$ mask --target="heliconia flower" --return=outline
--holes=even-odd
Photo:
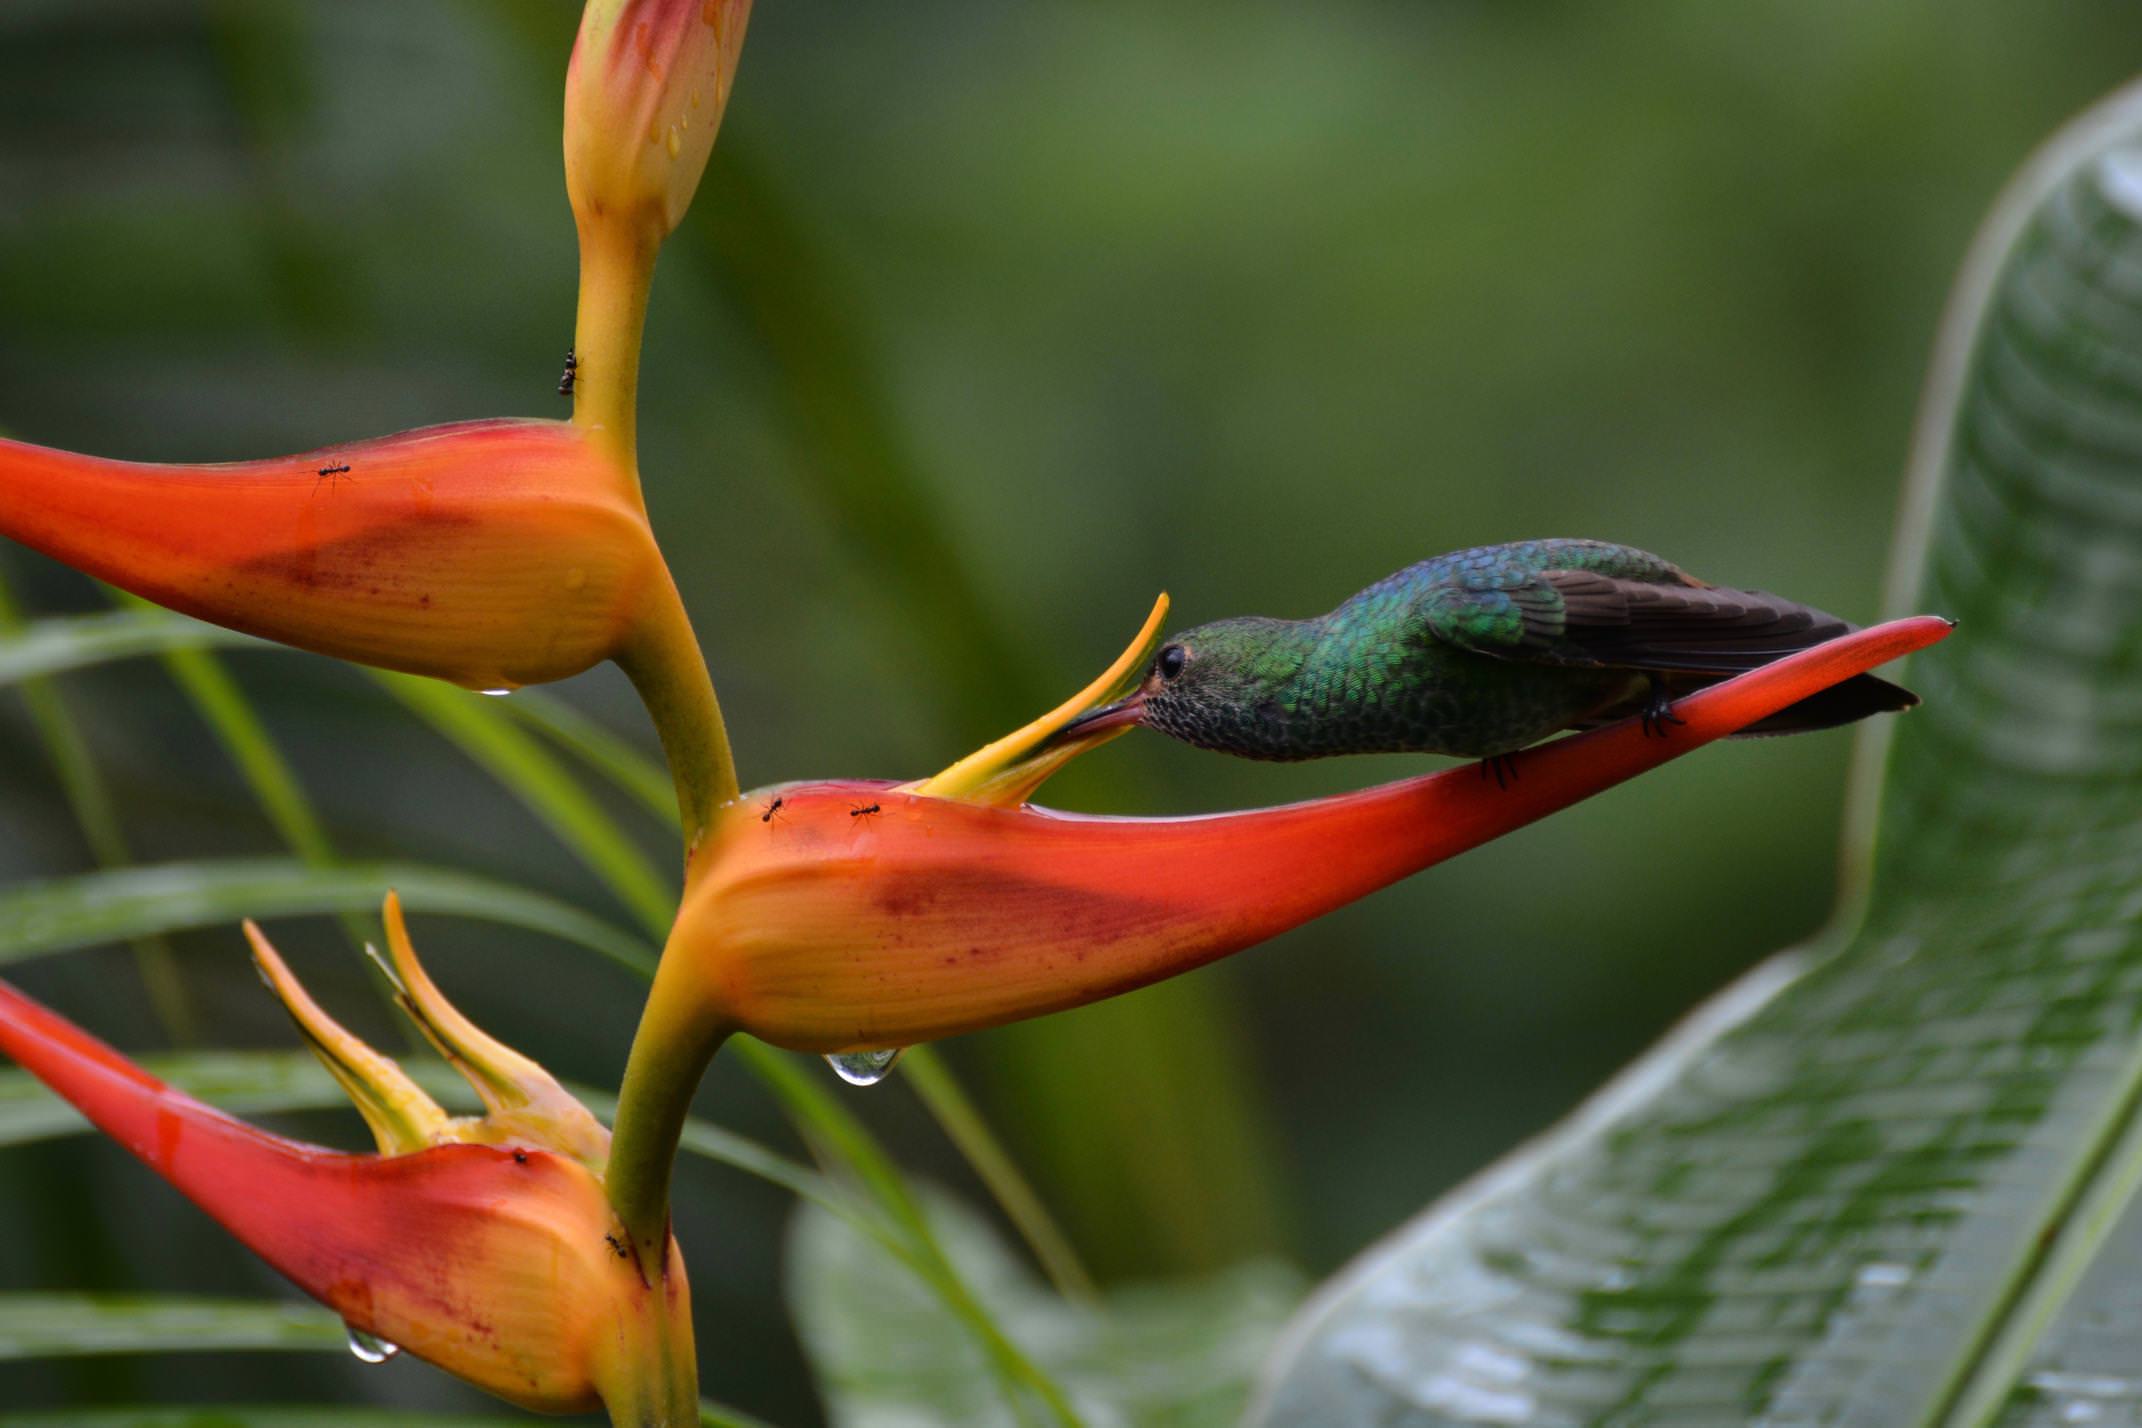
[[[1081,1005],[1168,977],[1258,942],[1746,726],[1816,691],[1944,637],[1948,622],[1924,616],[1859,631],[1689,696],[1674,706],[1683,724],[1655,737],[1630,722],[1520,752],[1507,789],[1468,766],[1282,807],[1188,818],[1086,817],[1007,803],[930,796],[931,782],[905,787],[876,782],[816,782],[768,788],[727,808],[709,838],[707,873],[686,897],[661,964],[655,996],[693,999],[702,1020],[792,1049],[829,1053],[889,1049]]]
[[[0,439],[0,533],[102,579],[184,613],[305,649],[487,690],[566,678],[616,654],[668,577],[632,481],[571,424],[530,420],[487,420],[416,430],[283,458],[209,465],[127,463]]]
[[[391,1061],[357,1041],[306,996],[257,929],[247,926],[261,971],[340,1083],[351,1090],[384,1153],[351,1155],[263,1132],[187,1096],[12,987],[0,982],[0,1048],[307,1293],[341,1315],[353,1331],[399,1347],[515,1404],[547,1413],[607,1410],[618,1425],[679,1425],[699,1422],[688,1286],[673,1238],[658,1264],[637,1255],[608,1202],[598,1168],[608,1139],[599,1124],[542,1069],[479,1032],[447,1004],[420,969],[391,896],[387,908],[393,971],[404,1005],[485,1102],[484,1117],[451,1118]]]
[[[751,7],[750,0],[591,0],[585,7],[566,80],[564,144],[568,194],[583,227],[595,221],[624,223],[657,241],[677,227],[701,179],[726,106]]]

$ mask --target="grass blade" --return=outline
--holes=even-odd
[[[96,863],[107,868],[126,866],[134,861],[109,788],[81,726],[55,676],[46,675],[21,680],[21,691],[40,739],[52,763],[64,797]],[[160,1026],[175,1045],[191,1045],[197,1040],[197,1027],[172,949],[163,938],[151,935],[131,939],[135,965]],[[27,626],[4,579],[0,579],[0,634],[19,635]]]
[[[224,1300],[177,1296],[52,1293],[0,1293],[0,1361],[177,1351],[192,1352],[240,1350],[306,1351],[339,1350],[347,1346],[344,1325],[333,1312],[308,1303]]]
[[[116,611],[111,613],[43,617],[26,624],[20,631],[0,636],[0,686],[125,659],[177,650],[222,647],[276,648],[259,640],[169,612]]]
[[[0,961],[17,960],[179,928],[234,925],[240,920],[370,910],[390,886],[427,914],[469,917],[539,931],[590,949],[643,976],[651,974],[653,955],[644,942],[570,904],[515,885],[433,865],[399,862],[363,862],[316,868],[292,859],[267,858],[206,861],[140,866],[0,889]]]
[[[653,937],[666,934],[677,899],[672,880],[656,870],[647,856],[546,750],[487,699],[433,680],[377,671],[372,676],[388,692],[476,762],[550,827],[563,844],[585,862]]]
[[[668,828],[676,818],[676,796],[670,780],[657,760],[560,699],[536,690],[522,690],[506,702],[506,713],[547,735],[609,781]]]

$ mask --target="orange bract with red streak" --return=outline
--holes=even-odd
[[[633,485],[569,423],[511,419],[470,422],[411,431],[284,458],[211,465],[131,463],[0,440],[0,533],[152,601],[219,624],[324,654],[481,688],[509,688],[568,677],[617,653],[664,568]]]

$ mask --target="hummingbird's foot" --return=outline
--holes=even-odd
[[[1673,713],[1673,699],[1668,695],[1664,682],[1655,678],[1650,681],[1649,698],[1640,715],[1640,726],[1645,737],[1665,737],[1670,728],[1685,725],[1685,720]]]
[[[1499,789],[1504,789],[1518,780],[1518,768],[1515,753],[1504,753],[1489,756],[1481,761],[1478,766],[1480,777],[1483,781],[1492,776]]]

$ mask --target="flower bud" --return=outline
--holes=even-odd
[[[751,7],[750,0],[588,0],[569,66],[566,84],[564,143],[568,194],[580,224],[618,223],[657,241],[681,222],[702,176],[726,106]]]
[[[147,464],[108,460],[0,439],[0,533],[106,581],[186,614],[304,649],[482,689],[499,690],[568,677],[620,652],[649,601],[668,588],[666,572],[633,484],[577,427],[550,421],[491,420],[422,429],[278,459],[209,465]]]

